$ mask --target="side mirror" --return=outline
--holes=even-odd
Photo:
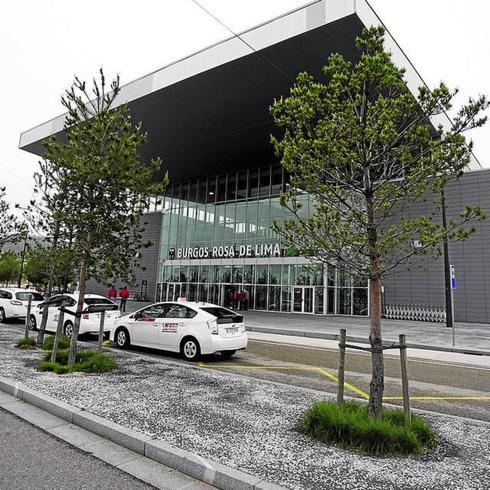
[[[130,315],[130,319],[131,318],[135,320],[138,320],[142,315],[142,313],[141,312],[137,312]]]

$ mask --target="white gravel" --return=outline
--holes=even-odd
[[[20,333],[14,326],[0,325],[0,375],[22,382],[30,387],[140,432],[165,440],[170,443],[222,463],[259,476],[292,489],[485,489],[490,487],[490,424],[436,415],[426,417],[441,437],[436,451],[422,457],[377,458],[361,455],[321,444],[297,432],[294,425],[312,401],[328,398],[329,395],[302,388],[272,383],[229,373],[209,370],[168,360],[155,359],[133,352],[116,352],[119,369],[103,376],[79,374],[59,376],[49,373],[37,373],[34,368],[40,357],[39,352],[17,350],[12,347]]]

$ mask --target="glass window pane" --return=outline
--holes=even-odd
[[[291,293],[291,288],[289,287],[282,287],[281,296],[281,311],[286,312],[292,311],[291,310],[291,301],[290,297]]]
[[[220,266],[220,268],[221,282],[226,283],[230,283],[231,281],[231,266]]]
[[[270,192],[270,167],[265,167],[267,168],[261,168],[260,171],[259,196],[269,196]]]
[[[255,309],[258,310],[266,310],[267,308],[267,286],[256,286],[255,299]]]
[[[323,285],[323,265],[314,265],[311,270],[312,274],[312,285],[316,285],[319,286]]]
[[[249,181],[248,196],[249,198],[258,196],[258,190],[259,185],[258,176],[258,170],[251,170],[249,174]]]
[[[344,315],[351,315],[351,295],[352,291],[351,288],[337,288],[337,314]]]
[[[237,200],[242,199],[246,199],[247,197],[247,172],[242,172],[238,174],[237,191]]]
[[[208,300],[208,285],[206,284],[200,284],[199,287],[199,295],[198,300],[203,302],[207,302]]]
[[[209,266],[201,266],[199,272],[199,282],[202,283],[206,283],[208,282]]]
[[[280,284],[281,278],[281,265],[270,265],[269,270],[269,284]]]
[[[244,266],[243,267],[243,281],[244,283],[253,284],[254,282],[254,274],[255,266],[253,265],[246,265]]]
[[[268,282],[268,277],[267,279],[268,271],[268,266],[266,265],[257,265],[256,268],[256,275],[257,273],[256,282],[258,284],[267,284]]]
[[[329,287],[328,289],[327,287],[327,313],[330,314],[335,314],[335,288],[333,288]]]
[[[323,314],[324,306],[324,288],[322,287],[316,287],[315,290],[315,308],[314,313],[317,314]]]
[[[243,271],[243,266],[233,266],[233,271],[232,282],[240,284],[242,283]]]
[[[297,265],[296,268],[296,284],[301,285],[309,285],[310,283],[310,267],[305,265]]]
[[[362,315],[367,316],[368,312],[368,292],[367,288],[354,288],[353,297],[353,315]]]
[[[188,281],[191,282],[198,282],[199,272],[199,266],[189,266],[189,272]]]
[[[269,308],[267,308],[271,311],[280,311],[281,293],[281,288],[278,286],[270,286],[269,289]]]
[[[182,266],[180,267],[179,280],[181,282],[186,282],[189,280],[188,275],[189,274],[188,270],[188,266]]]

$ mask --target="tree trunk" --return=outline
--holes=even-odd
[[[86,288],[86,284],[87,264],[85,259],[83,259],[80,266],[79,277],[79,294],[76,312],[76,315],[74,319],[73,333],[71,338],[68,365],[72,365],[76,362],[78,331],[79,332],[81,316],[81,312],[83,311],[84,300]]]
[[[381,282],[379,277],[375,276],[370,280],[370,334],[369,338],[371,346],[372,370],[372,376],[370,384],[369,403],[369,414],[374,417],[379,417],[381,413],[384,388],[384,363],[382,346],[381,323]]]
[[[48,317],[49,309],[47,305],[44,305],[42,314],[41,323],[39,327],[38,334],[36,342],[36,346],[40,348],[44,342],[44,338],[47,321]],[[47,294],[48,298],[46,299],[49,299],[49,293]]]

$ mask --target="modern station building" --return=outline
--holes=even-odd
[[[358,55],[354,42],[364,26],[379,24],[380,20],[365,0],[319,0],[225,40],[123,86],[119,101],[128,103],[134,121],[141,121],[149,137],[143,152],[144,159],[161,155],[171,183],[164,196],[155,196],[148,204],[146,234],[154,245],[143,251],[141,259],[144,269],[137,271],[137,282],[132,289],[134,294],[152,300],[171,300],[179,297],[228,305],[234,292],[246,291],[249,308],[257,310],[334,315],[369,315],[368,284],[354,280],[346,271],[309,262],[286,247],[271,229],[271,222],[289,217],[279,203],[279,195],[288,187],[288,179],[274,154],[269,135],[277,131],[268,112],[274,99],[287,94],[298,72],[306,70],[315,76],[321,77],[321,69],[330,53],[338,52],[355,62]],[[477,233],[466,242],[451,245],[450,255],[458,276],[458,288],[455,293],[455,316],[458,321],[488,322],[490,313],[490,280],[487,276],[490,252],[486,244],[490,234],[487,223],[477,224]],[[384,283],[384,303],[389,317],[444,320],[444,283],[443,262],[426,259],[421,269],[399,272]],[[448,214],[456,214],[466,202],[479,204],[490,215],[490,172],[469,168],[467,174],[447,188]],[[62,133],[64,119],[62,115],[23,133],[20,139],[20,149],[42,155],[42,141],[49,135]],[[397,64],[406,68],[409,87],[413,92],[424,83],[392,37],[387,34],[387,44]],[[303,211],[307,214],[313,203],[305,193]],[[428,203],[422,202],[411,209],[413,213],[423,212]]]

